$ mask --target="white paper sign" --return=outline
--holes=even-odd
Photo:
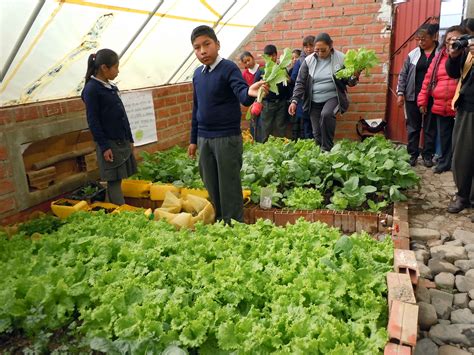
[[[121,93],[121,98],[127,113],[134,141],[134,146],[139,146],[158,141],[157,140],[157,135],[153,100],[151,91],[143,91],[139,92],[135,92]]]

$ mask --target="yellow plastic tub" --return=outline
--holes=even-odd
[[[196,189],[186,188],[182,188],[181,191],[181,197],[185,199],[189,194],[197,196],[208,199],[209,197],[208,191],[205,189]]]
[[[90,208],[89,210],[92,212],[97,212],[104,209],[105,213],[112,213],[116,211],[119,206],[111,203],[105,202],[94,202],[89,206]]]
[[[139,207],[128,205],[129,204],[124,204],[122,205],[117,207],[113,212],[113,213],[128,212],[133,212],[141,210],[143,210],[144,209]]]
[[[163,201],[165,198],[166,192],[170,191],[171,192],[176,194],[177,196],[180,192],[181,188],[177,187],[172,184],[162,184],[156,183],[151,185],[150,190],[150,199],[154,201]]]
[[[124,179],[122,182],[121,187],[124,197],[141,198],[148,198],[150,195],[150,188],[153,182],[145,180],[139,180]]]
[[[89,206],[86,201],[82,200],[81,201],[68,199],[59,199],[51,203],[51,209],[54,214],[58,217],[62,219],[66,218],[73,213],[82,210],[88,210]]]

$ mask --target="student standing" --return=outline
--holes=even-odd
[[[304,137],[303,133],[302,112],[297,112],[300,113],[293,116],[288,115],[288,120],[290,124],[291,128],[292,136],[291,135],[292,140],[296,140]],[[290,78],[293,78],[293,70],[295,70],[296,63],[298,62],[301,56],[302,51],[299,49],[294,49],[292,52],[292,60],[290,66],[287,68],[290,79],[288,82],[288,89],[289,93],[292,93],[294,88],[294,81]]]
[[[449,57],[446,63],[446,69],[449,76],[460,80],[454,96],[452,104],[457,110],[453,133],[453,155],[452,168],[454,180],[458,191],[446,210],[451,213],[458,213],[467,208],[469,208],[474,201],[474,183],[473,185],[474,177],[474,39],[466,40],[467,47],[454,49],[451,44],[449,52]],[[467,18],[463,23],[469,35],[474,36],[474,18]],[[474,216],[471,216],[471,221],[474,222]]]
[[[435,120],[431,118],[431,107],[432,101],[429,102],[425,114],[421,113],[417,105],[417,98],[422,86],[425,75],[436,53],[436,48],[438,44],[436,40],[436,36],[440,26],[436,24],[428,24],[420,27],[416,32],[419,45],[409,53],[399,74],[397,90],[397,103],[399,107],[405,106],[405,111],[408,139],[407,150],[410,156],[410,165],[415,167],[419,154],[420,134],[423,127],[424,146],[422,152],[423,162],[426,167],[432,167],[433,163],[432,159],[435,152],[436,136],[436,124]]]
[[[269,92],[263,100],[263,107],[261,115],[263,130],[263,142],[267,141],[270,135],[277,137],[285,137],[286,132],[287,102],[288,88],[281,83],[277,85],[279,93]],[[274,45],[270,44],[264,47],[264,54],[270,57],[276,64],[277,60],[277,49]]]
[[[101,49],[96,53],[89,56],[84,88],[81,96],[86,106],[87,121],[95,142],[100,175],[101,179],[107,181],[107,189],[109,201],[120,206],[125,203],[121,187],[121,180],[130,176],[137,171],[135,158],[133,152],[133,139],[127,115],[119,94],[118,88],[110,81],[116,78],[119,72],[119,59],[117,54],[109,49]]]
[[[250,87],[254,83],[260,81],[262,76],[262,73],[252,54],[246,51],[241,54],[240,59],[245,68],[242,74],[244,79]],[[263,142],[263,128],[260,115],[253,118],[250,123],[250,131],[253,137],[256,142]]]
[[[313,54],[314,50],[314,44],[315,36],[310,35],[304,37],[303,42],[303,50],[299,59],[295,64],[292,70],[290,77],[293,84],[293,89],[302,63],[307,56]],[[301,117],[302,127],[302,138],[309,139],[314,139],[312,128],[310,116],[308,111],[304,111],[302,102],[298,102],[295,116]]]
[[[427,114],[427,110],[430,100],[434,100],[431,109],[431,119],[437,123],[437,132],[440,143],[441,153],[438,159],[437,164],[433,169],[434,173],[438,174],[451,170],[452,152],[452,134],[454,123],[455,111],[451,108],[451,104],[457,85],[458,80],[449,77],[446,70],[446,63],[449,57],[448,52],[450,44],[466,32],[462,26],[453,26],[448,28],[441,44],[441,48],[429,67],[424,79],[422,87],[417,100],[418,105],[422,114]]]
[[[194,157],[199,149],[199,171],[216,211],[216,219],[230,224],[232,219],[243,222],[243,202],[240,172],[242,165],[243,146],[240,126],[241,120],[241,113],[240,104],[247,106],[251,105],[258,93],[258,89],[263,85],[262,81],[255,83],[249,87],[243,78],[241,71],[235,63],[219,56],[220,44],[213,29],[208,26],[203,25],[195,28],[191,35],[191,42],[196,56],[203,65],[195,70],[193,78],[193,108],[190,144],[188,148],[188,156]],[[264,86],[267,92],[268,87]]]

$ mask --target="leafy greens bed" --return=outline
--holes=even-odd
[[[202,354],[256,353],[371,354],[380,352],[386,342],[387,309],[385,275],[391,268],[393,249],[390,238],[378,243],[367,235],[341,236],[339,231],[318,223],[309,223],[301,220],[285,229],[263,221],[253,225],[237,224],[232,228],[222,225],[198,225],[195,231],[177,231],[165,222],[150,222],[140,213],[125,213],[117,215],[79,213],[73,215],[57,230],[34,241],[21,232],[10,239],[0,233],[0,267],[4,276],[0,279],[0,339],[18,332],[32,340],[37,352],[46,346],[55,330],[61,329],[83,347],[110,353],[157,353],[170,348]]]
[[[241,174],[243,187],[252,189],[252,200],[258,203],[261,187],[270,187],[274,191],[273,204],[280,207],[284,201],[299,201],[286,207],[301,209],[314,205],[315,192],[311,190],[305,191],[292,191],[297,187],[316,188],[324,198],[319,204],[333,210],[358,209],[378,211],[392,202],[406,199],[402,191],[416,185],[420,180],[408,163],[408,155],[405,148],[396,146],[384,138],[379,136],[367,139],[363,142],[343,140],[338,142],[329,153],[322,152],[311,140],[299,140],[295,142],[288,142],[284,139],[272,138],[265,144],[254,144],[248,143],[244,146],[243,163]],[[170,150],[151,154],[145,153],[144,160],[139,166],[138,178],[167,183],[176,183],[189,187],[202,187],[196,161],[187,158],[184,148],[177,147]]]

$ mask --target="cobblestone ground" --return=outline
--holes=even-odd
[[[412,190],[408,193],[409,199],[409,228],[426,228],[449,232],[450,235],[458,228],[468,231],[474,232],[474,223],[471,222],[470,218],[474,213],[474,208],[466,209],[457,214],[450,214],[446,210],[451,198],[455,194],[456,190],[451,171],[440,174],[434,174],[431,169],[418,164],[414,169],[421,178],[421,184],[420,188],[416,190]]]
[[[434,282],[436,287],[428,289],[421,285],[417,286],[415,294],[419,308],[418,320],[419,324],[418,341],[413,355],[437,354],[450,355],[474,354],[474,225],[471,221],[474,209],[467,209],[457,214],[449,214],[446,209],[456,190],[452,173],[434,174],[431,170],[419,164],[415,169],[421,180],[419,188],[411,190],[408,194],[409,213],[410,247],[415,253],[421,277]]]

